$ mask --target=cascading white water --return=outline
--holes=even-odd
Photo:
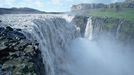
[[[47,15],[37,14],[31,15],[21,14],[17,15],[13,14],[15,15],[8,15],[0,16],[0,17],[4,23],[8,23],[9,24],[13,27],[16,28],[20,28],[24,30],[24,31],[29,33],[30,34],[25,34],[29,39],[33,40],[37,40],[39,43],[40,48],[43,59],[44,65],[45,65],[46,75],[68,75],[68,72],[66,70],[67,66],[66,53],[66,47],[70,41],[76,37],[76,33],[75,26],[70,23],[73,18],[73,16],[61,15]]]
[[[32,34],[35,35],[35,36],[38,40],[41,45],[40,48],[41,48],[44,61],[44,62],[46,69],[47,75],[62,75],[66,74],[64,72],[64,68],[66,64],[64,63],[66,63],[65,56],[66,50],[65,52],[65,47],[68,41],[69,42],[72,38],[73,40],[75,29],[73,29],[74,27],[67,22],[66,23],[65,19],[61,18],[49,18],[48,20],[48,18],[44,20],[35,20],[34,23],[38,26],[34,28],[37,31]],[[36,33],[36,36],[35,34]]]
[[[85,31],[85,38],[89,38],[87,39],[92,40],[93,36],[93,28],[92,21],[92,17],[89,17],[87,23]]]

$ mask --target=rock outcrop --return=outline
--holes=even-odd
[[[134,0],[125,0],[125,2],[134,2]]]
[[[83,10],[87,10],[88,8],[88,10],[92,9],[101,8],[107,8],[107,5],[103,4],[99,3],[101,4],[94,4],[82,3],[83,4],[73,5],[71,9],[72,11]]]
[[[87,24],[88,18],[89,17],[83,16],[75,16],[72,21],[73,24],[76,25],[76,26],[78,29],[82,37],[84,37],[85,29]]]
[[[109,4],[97,3],[99,4],[95,3],[97,4],[93,3],[84,3],[76,5],[74,5],[71,7],[71,11],[76,13],[81,12],[79,13],[90,11],[91,10],[92,12],[92,9],[111,9],[124,8],[134,8],[134,1],[132,0],[127,0],[123,2],[118,2]]]
[[[28,40],[22,32],[21,29],[14,29],[8,26],[6,27],[0,27],[0,75],[45,75],[44,64],[42,63],[42,59],[40,51],[38,47],[39,44],[35,41],[32,41]]]

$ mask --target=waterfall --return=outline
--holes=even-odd
[[[119,36],[119,32],[123,23],[124,23],[124,21],[120,21],[122,22],[118,25],[116,32],[116,38],[117,40]]]
[[[92,21],[92,17],[89,17],[87,23],[85,30],[85,38],[89,38],[87,39],[91,40],[93,39],[93,28]]]
[[[66,53],[65,49],[67,42],[69,42],[72,38],[73,40],[74,31],[73,26],[69,25],[69,23],[67,23],[64,19],[60,18],[49,18],[51,19],[39,20],[35,20],[34,22],[37,26],[35,28],[35,32],[34,31],[33,35],[35,34],[35,36],[39,42],[40,43],[40,47],[42,52],[44,62],[46,69],[47,75],[62,75],[64,74],[60,71],[63,70],[65,69],[63,68],[66,62],[65,59],[65,53]]]
[[[76,31],[75,26],[70,23],[73,18],[72,16],[62,15],[46,15],[38,14],[34,15],[26,14],[28,15],[21,14],[17,15],[13,14],[15,15],[8,15],[0,16],[2,20],[9,24],[13,27],[16,28],[21,28],[25,33],[26,31],[25,35],[28,36],[26,37],[32,40],[37,40],[39,43],[40,48],[42,56],[45,69],[46,75],[67,75],[66,68],[67,64],[66,55],[68,43],[76,37]]]
[[[134,75],[134,67],[133,62],[134,64],[133,57],[133,53],[126,53],[121,51],[127,51],[128,49],[127,47],[123,47],[116,43],[108,39],[103,38],[98,41],[95,40],[91,41],[93,38],[93,30],[92,17],[89,17],[87,23],[85,30],[85,37],[83,38],[75,38],[79,35],[77,35],[77,31],[80,30],[78,27],[76,31],[76,29],[75,24],[74,26],[71,22],[74,17],[73,16],[63,15],[56,15],[34,14],[13,14],[9,15],[0,15],[0,19],[2,20],[3,24],[12,26],[14,28],[18,28],[22,29],[22,30],[28,39],[32,40],[36,40],[38,41],[42,56],[46,74],[44,75]],[[121,27],[121,24],[117,27],[117,31],[118,33]]]
[[[72,21],[75,16],[67,15],[63,15],[62,17],[66,19],[67,22],[72,22]]]

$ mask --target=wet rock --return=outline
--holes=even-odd
[[[13,31],[13,28],[9,27],[8,25],[6,28],[6,30]]]
[[[2,27],[0,29],[0,33],[2,33],[5,29],[6,28]]]
[[[34,50],[32,45],[28,45],[24,50],[26,53],[33,52]]]
[[[26,39],[26,37],[22,34],[24,33],[19,32],[16,30],[15,30],[12,28],[8,26],[6,28],[0,27],[0,36],[1,34],[0,38],[1,36],[8,39],[18,40],[22,39]]]
[[[6,62],[3,64],[2,69],[3,71],[5,71],[5,73],[8,73],[10,71],[10,72],[12,75],[27,75],[27,73],[34,73],[35,75],[36,73],[34,73],[34,67],[33,67],[34,64],[30,62],[27,62],[27,61],[17,61],[17,59],[14,60],[10,60]],[[28,67],[28,68],[27,67]],[[27,69],[26,68],[27,68]],[[31,74],[32,75],[32,74]]]
[[[0,44],[1,48],[0,46],[0,50],[6,49],[8,47],[2,44]]]
[[[10,31],[5,34],[5,35],[7,38],[14,39],[25,39],[26,38],[23,34],[16,31]]]
[[[3,28],[5,27],[0,27],[0,65],[1,63],[0,70],[0,75],[43,75],[45,74],[44,68],[44,63],[43,65],[41,54],[38,47],[39,43],[36,42],[38,41],[31,41],[26,38],[23,33],[22,34],[20,29],[14,29],[8,26],[9,27]],[[42,72],[40,71],[44,71],[44,72]]]
[[[3,50],[7,48],[7,45],[6,47],[5,42],[9,42],[6,40],[0,40],[0,50]]]
[[[2,75],[2,65],[0,63],[0,75]]]
[[[16,29],[16,31],[21,31],[21,29]]]

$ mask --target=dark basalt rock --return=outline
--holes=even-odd
[[[82,37],[84,37],[85,29],[87,24],[88,18],[89,17],[83,16],[75,16],[75,17],[72,22],[73,22],[74,25],[77,25],[77,27],[80,27],[80,33]]]
[[[6,26],[6,29],[2,27],[0,29],[0,33],[1,31],[0,35],[4,35],[2,37],[9,39],[15,40],[18,39],[26,39],[26,38],[22,33],[17,31],[18,30],[15,30],[8,26],[7,28]]]
[[[16,29],[16,31],[21,31],[21,29]]]
[[[13,31],[13,28],[12,28],[8,26],[6,28],[7,31]]]
[[[0,29],[0,34],[5,30],[4,26],[3,28],[2,26]]]
[[[45,75],[45,71],[44,66],[41,55],[40,51],[38,47],[39,43],[38,45],[37,41],[31,41],[27,39],[21,31],[21,29],[14,29],[8,26],[9,27],[3,28],[5,27],[0,27],[0,75]]]

